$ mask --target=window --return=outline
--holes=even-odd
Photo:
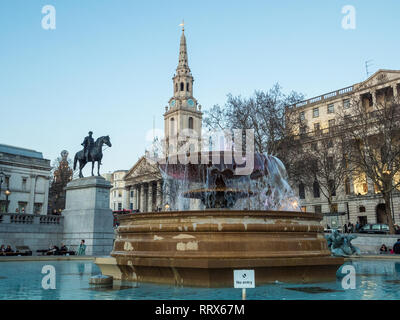
[[[312,143],[311,147],[313,151],[318,151],[318,143]]]
[[[338,211],[338,204],[337,203],[333,203],[331,206],[331,212],[333,213],[337,213]]]
[[[122,203],[118,203],[118,211],[122,210]]]
[[[133,210],[133,203],[130,203],[130,210]]]
[[[134,196],[134,192],[132,191],[130,191],[130,197],[133,198]]]
[[[189,83],[187,83],[186,86],[186,91],[189,92]]]
[[[313,186],[313,192],[314,198],[320,198],[320,190],[319,183],[316,181],[314,181]]]
[[[366,211],[366,210],[365,206],[360,206],[359,209],[360,214],[361,213],[365,213]]]
[[[26,191],[27,189],[27,178],[22,178],[22,191]]]
[[[350,194],[350,183],[349,178],[345,178],[344,185],[345,183],[345,194],[348,195]]]
[[[322,209],[321,205],[314,205],[314,212],[318,214],[321,214],[322,213]]]
[[[331,128],[335,126],[335,119],[330,119],[332,120],[328,120],[328,124],[329,128]]]
[[[315,131],[319,131],[320,129],[320,123],[314,123],[314,129]]]
[[[303,121],[305,120],[305,113],[303,110],[301,113],[300,111],[299,118],[302,122]]]
[[[327,168],[329,172],[332,171],[333,171],[334,167],[334,161],[333,157],[328,157],[327,160]]]
[[[184,91],[184,84],[182,81],[180,84],[180,91]]]
[[[330,114],[334,113],[334,104],[329,104],[327,107],[327,113]]]
[[[26,202],[20,202],[22,201],[18,202],[18,209],[19,213],[24,213],[26,212],[26,208],[28,203]]]
[[[301,126],[300,129],[300,134],[305,134],[306,132],[306,127],[305,126]]]
[[[346,109],[350,108],[350,99],[347,99],[343,100],[343,108]]]
[[[191,117],[189,117],[189,121],[188,126],[189,124],[189,129],[193,129],[193,118]]]
[[[119,190],[118,192],[118,196],[119,198],[122,197],[122,191]]]
[[[319,117],[319,108],[314,108],[313,111],[313,118],[315,118]]]
[[[329,190],[332,196],[336,196],[336,190],[335,181],[333,180],[329,180],[328,182]]]
[[[305,199],[305,187],[303,183],[300,183],[299,186],[299,198],[301,199]]]
[[[40,214],[42,210],[42,203],[35,203],[34,206],[34,214]]]

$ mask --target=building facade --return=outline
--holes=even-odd
[[[50,160],[44,159],[42,153],[32,150],[0,144],[0,173],[3,173],[2,183],[0,186],[0,212],[34,214],[46,215],[48,207],[49,186],[50,172],[51,171]],[[10,192],[7,198],[5,192],[7,189]]]
[[[108,174],[104,174],[103,177],[111,183],[112,187],[110,190],[110,208],[114,211],[118,211],[124,209],[129,209],[129,206],[126,206],[126,200],[128,196],[126,193],[125,182],[124,178],[128,170],[117,170],[112,173]]]
[[[398,97],[400,90],[400,71],[394,70],[380,70],[366,80],[348,87],[300,102],[290,107],[291,111],[295,110],[294,115],[300,119],[303,125],[299,127],[299,136],[307,137],[309,142],[315,144],[325,139],[329,139],[331,134],[337,129],[336,125],[339,121],[337,113],[338,109],[351,109],[351,101],[360,101],[365,110],[372,111],[375,104],[380,102],[386,97]],[[377,193],[371,180],[365,175],[350,175],[337,192],[334,199],[337,215],[332,215],[327,200],[319,192],[315,192],[313,186],[295,185],[293,190],[297,190],[304,211],[321,213],[325,215],[324,222],[329,225],[336,224],[340,225],[348,221],[355,223],[358,219],[362,224],[383,222],[380,218],[385,209],[384,201],[381,194]],[[399,191],[393,191],[391,203],[392,213],[395,223],[400,222],[400,195]]]
[[[200,138],[202,127],[202,117],[201,106],[193,94],[193,87],[194,79],[189,68],[186,38],[183,28],[180,40],[179,60],[176,72],[172,79],[173,90],[173,94],[165,108],[164,119],[164,138],[165,146],[168,146],[164,153],[169,154],[176,152],[179,145],[185,142],[185,136],[191,132],[195,134],[198,138],[189,146],[192,151],[199,150],[200,144]],[[145,156],[142,156],[126,174],[124,178],[125,184],[125,197],[122,207],[126,209],[138,210],[141,212],[148,212],[164,210],[171,204],[168,192],[168,188],[164,188],[164,180],[157,166],[153,163],[149,162]]]

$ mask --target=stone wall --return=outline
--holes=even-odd
[[[400,239],[400,234],[396,235],[373,235],[357,234],[357,238],[351,241],[352,244],[360,249],[362,254],[379,254],[379,250],[382,244],[385,244],[388,248],[392,248],[397,239]]]
[[[48,249],[51,245],[55,245],[59,246],[63,240],[63,216],[47,216],[23,214],[4,214],[0,214],[0,244],[10,245],[15,252],[16,246],[28,246],[34,255],[37,255],[36,250]]]

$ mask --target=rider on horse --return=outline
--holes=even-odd
[[[90,130],[87,137],[86,137],[81,145],[84,146],[84,153],[86,160],[86,162],[89,162],[89,156],[90,152],[94,146],[94,140],[92,137],[93,132],[91,131]]]

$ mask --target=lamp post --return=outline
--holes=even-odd
[[[7,188],[6,192],[5,190],[6,200],[6,213],[8,213],[8,204],[9,206],[8,199],[9,195],[11,195],[11,191]]]
[[[0,197],[1,195],[1,188],[3,181],[4,177],[5,179],[5,174],[2,172],[0,172]],[[0,213],[1,211],[1,206],[0,208]]]
[[[170,206],[169,205],[167,202],[165,205],[165,211],[169,211]]]

